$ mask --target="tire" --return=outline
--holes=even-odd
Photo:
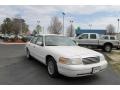
[[[58,72],[57,65],[55,61],[51,56],[49,59],[48,57],[47,64],[47,70],[50,77],[55,78],[58,76]]]
[[[106,46],[105,44],[103,48],[105,52],[111,52],[112,48],[112,45],[108,44],[106,44]]]
[[[27,49],[26,50],[26,57],[29,59],[31,59],[30,51]]]
[[[118,50],[120,50],[120,47],[115,48]]]

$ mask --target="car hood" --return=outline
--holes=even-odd
[[[46,47],[47,49],[48,50],[53,53],[54,53],[67,58],[67,57],[70,58],[78,58],[91,57],[101,56],[103,54],[101,54],[97,52],[83,47],[77,46],[48,46]]]

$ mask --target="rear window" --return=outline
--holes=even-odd
[[[110,40],[115,40],[115,37],[110,37]]]
[[[82,35],[80,35],[82,36],[78,38],[80,39],[88,39],[88,34],[84,34]]]
[[[104,39],[108,40],[109,39],[108,36],[103,36],[103,40]]]

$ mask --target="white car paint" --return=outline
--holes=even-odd
[[[76,77],[88,75],[93,74],[93,73],[91,73],[94,67],[100,67],[100,69],[95,71],[94,73],[100,72],[100,71],[104,70],[107,66],[107,62],[102,54],[92,50],[78,46],[45,46],[45,44],[42,46],[40,46],[29,42],[26,44],[26,48],[28,48],[30,52],[31,55],[41,62],[46,65],[46,57],[47,55],[51,55],[55,60],[57,62],[58,72],[63,75],[70,77]],[[60,56],[61,57],[73,59],[74,58],[78,58],[82,60],[82,58],[93,57],[95,57],[98,56],[100,57],[100,62],[98,63],[90,64],[86,65],[82,64],[78,65],[67,65],[59,63]],[[47,35],[41,35],[44,37]],[[43,42],[45,42],[45,39],[43,39]]]

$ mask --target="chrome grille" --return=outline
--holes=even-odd
[[[100,62],[100,57],[86,57],[88,58],[83,58],[82,60],[83,64],[86,64],[84,65],[88,64],[92,64]]]

